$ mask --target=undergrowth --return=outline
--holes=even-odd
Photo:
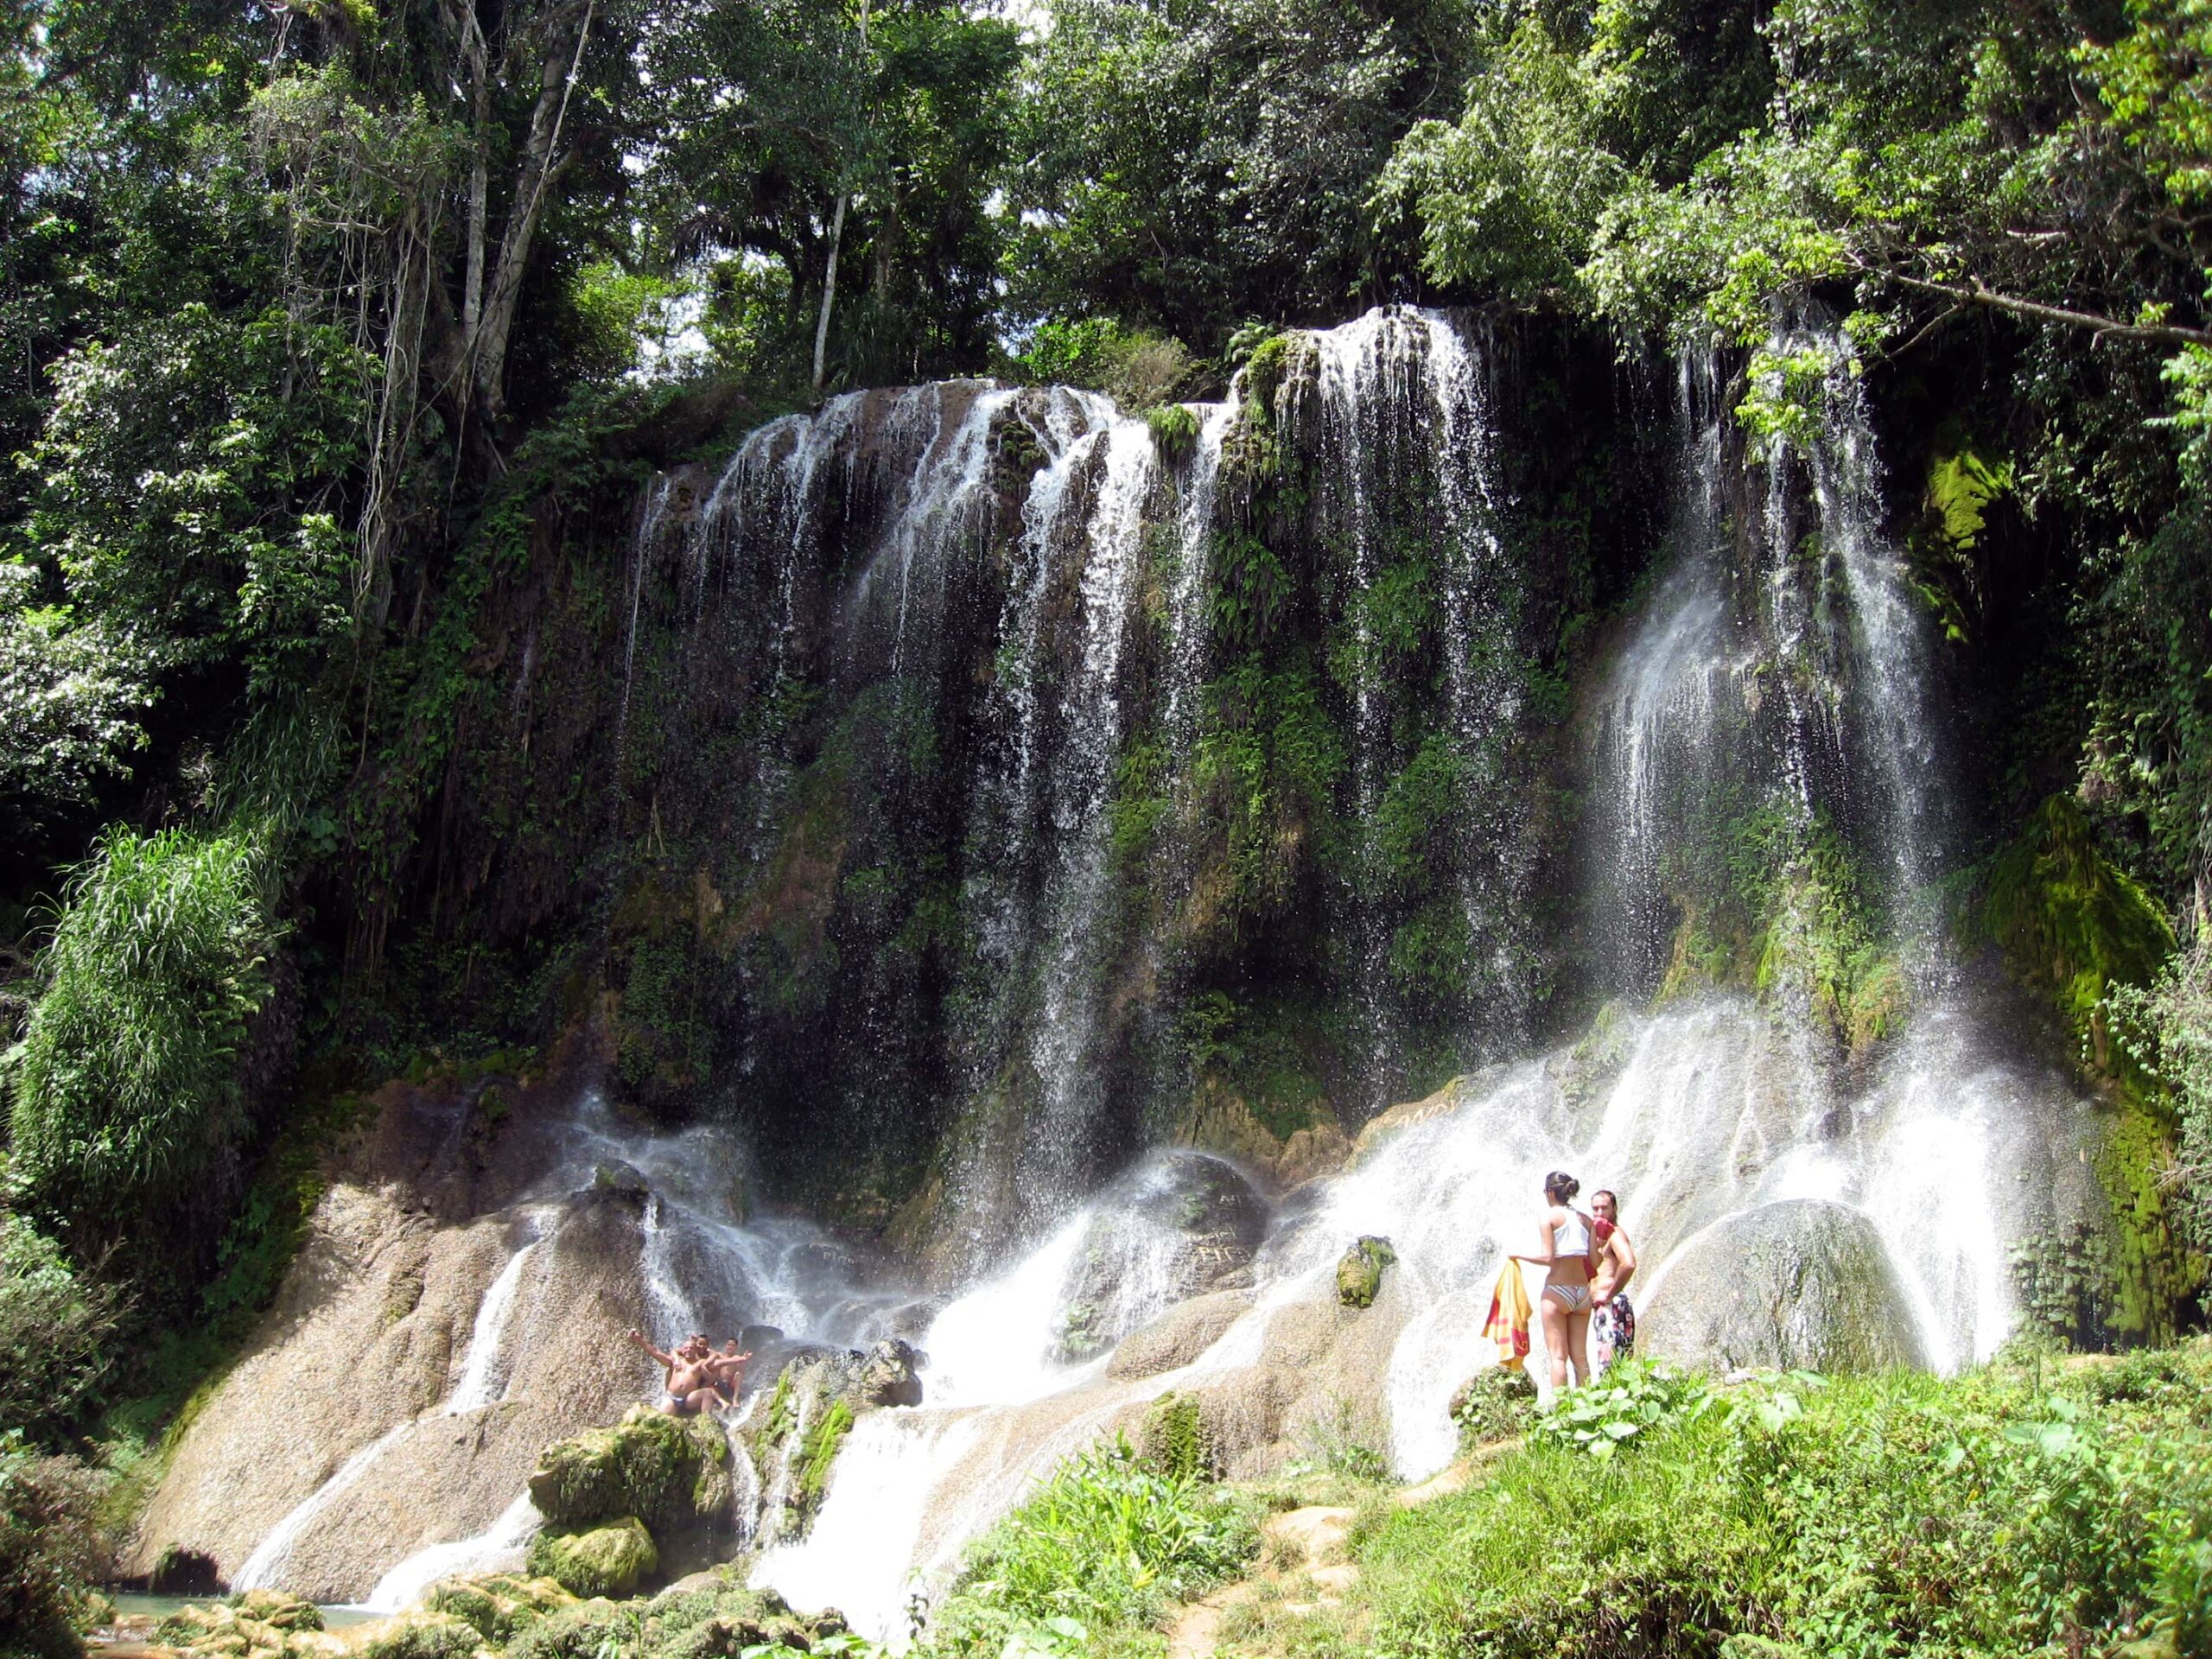
[[[1192,1472],[1164,1473],[1145,1461],[1119,1436],[1064,1462],[1039,1489],[976,1545],[933,1624],[928,1651],[936,1659],[996,1659],[1004,1655],[1109,1651],[1155,1621],[1173,1602],[1194,1597],[1242,1568],[1258,1548],[1256,1521],[1249,1503]]]
[[[1556,1412],[1522,1446],[1488,1462],[1479,1484],[1422,1508],[1390,1514],[1363,1545],[1362,1612],[1377,1656],[1718,1655],[1732,1634],[1836,1658],[2105,1652],[2141,1640],[2146,1655],[2212,1651],[2212,1346],[2201,1343],[2093,1370],[2056,1372],[2024,1362],[1949,1381],[1909,1374],[1832,1382],[1797,1376],[1727,1392],[1640,1370],[1581,1409]]]

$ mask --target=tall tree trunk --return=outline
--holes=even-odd
[[[812,390],[818,395],[824,378],[827,336],[835,299],[836,275],[843,228],[850,193],[841,189],[835,207],[821,302],[815,336],[812,365]],[[861,0],[859,19],[859,39],[864,70],[868,36],[869,0]]]
[[[587,0],[575,33],[573,52],[563,52],[560,30],[550,28],[541,67],[541,86],[497,264],[491,276],[471,356],[476,388],[486,410],[494,416],[503,410],[505,359],[546,187],[566,161],[558,150],[562,128],[588,39],[596,0]]]
[[[812,365],[812,388],[817,394],[822,388],[824,374],[826,342],[832,311],[842,231],[847,208],[848,195],[840,194],[834,213],[822,296],[814,341]]]

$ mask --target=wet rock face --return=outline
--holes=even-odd
[[[1640,1346],[1654,1357],[1722,1368],[1775,1367],[1849,1372],[1924,1364],[1923,1348],[1904,1290],[1875,1225],[1864,1214],[1839,1204],[1788,1199],[1726,1217],[1685,1246],[1669,1268],[1639,1320]]]
[[[1179,1150],[1148,1160],[1102,1198],[1063,1288],[1058,1358],[1077,1363],[1103,1352],[1174,1304],[1202,1293],[1249,1285],[1251,1259],[1266,1231],[1267,1209],[1248,1180],[1229,1162],[1205,1154]]]
[[[858,1392],[867,1405],[917,1407],[923,1403],[923,1384],[918,1372],[925,1358],[907,1342],[893,1338],[879,1342],[868,1351],[858,1385]]]

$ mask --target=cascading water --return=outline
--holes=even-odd
[[[1707,1357],[1786,1344],[1950,1367],[1990,1353],[2012,1319],[2005,1249],[2091,1204],[2064,1086],[2007,1052],[1910,914],[1945,863],[1942,746],[1927,692],[1930,654],[1895,554],[1882,542],[1872,428],[1831,335],[1781,328],[1772,353],[1827,353],[1818,418],[1754,467],[1743,462],[1717,359],[1686,359],[1678,382],[1683,485],[1666,567],[1599,699],[1587,896],[1605,915],[1605,989],[1659,1006],[1610,1005],[1578,1043],[1496,1066],[1389,1120],[1345,1170],[1279,1195],[1263,1171],[1192,1151],[1127,1155],[1172,1116],[1128,1098],[1137,1003],[1169,1025],[1197,946],[1125,902],[1114,856],[1132,746],[1142,743],[1168,831],[1149,855],[1173,901],[1197,882],[1198,804],[1224,773],[1216,708],[1230,654],[1219,553],[1248,531],[1255,440],[1265,437],[1315,543],[1313,706],[1340,697],[1351,744],[1338,782],[1352,839],[1313,871],[1332,995],[1363,1024],[1346,1089],[1373,1107],[1402,1078],[1401,959],[1433,948],[1460,978],[1454,1053],[1516,1052],[1531,856],[1514,791],[1526,656],[1487,351],[1446,316],[1395,308],[1298,341],[1281,397],[1202,405],[1175,452],[1099,394],[961,383],[846,396],[755,431],[693,507],[665,481],[650,496],[626,592],[623,716],[634,738],[723,746],[750,779],[722,816],[734,858],[682,926],[702,941],[782,893],[882,890],[890,861],[842,868],[844,770],[802,783],[833,738],[791,714],[817,695],[847,696],[870,741],[903,709],[943,707],[963,768],[929,804],[957,823],[928,916],[969,927],[973,957],[942,970],[958,993],[942,1224],[973,1236],[949,1300],[926,1298],[806,1222],[764,1211],[754,1161],[728,1131],[627,1129],[596,1099],[561,1128],[554,1173],[508,1204],[444,1402],[367,1440],[260,1541],[237,1581],[281,1584],[295,1549],[418,1433],[531,1397],[537,1336],[563,1313],[543,1287],[569,1232],[620,1213],[626,1275],[656,1337],[745,1331],[763,1381],[780,1359],[903,1337],[920,1348],[925,1404],[862,1414],[804,1537],[782,1527],[810,1403],[778,1455],[752,1459],[756,1391],[731,1425],[739,1516],[758,1580],[893,1637],[971,1537],[1063,1456],[1177,1389],[1254,1426],[1236,1450],[1262,1469],[1350,1399],[1402,1475],[1426,1475],[1453,1454],[1450,1394],[1495,1354],[1477,1332],[1507,1250],[1532,1246],[1539,1177],[1560,1166],[1618,1192],[1655,1338],[1690,1330]],[[1733,849],[1777,862],[1750,920],[1779,959],[1806,919],[1815,855],[1862,866],[1921,1001],[1845,1063],[1805,984],[1707,972]],[[371,1601],[397,1606],[442,1573],[513,1563],[538,1519],[521,1497],[485,1528],[488,1504],[378,1573]],[[1768,1260],[1830,1278],[1833,1330],[1734,1308],[1712,1265]],[[1335,1263],[1358,1235],[1388,1236],[1398,1255],[1375,1306],[1355,1315],[1335,1300]],[[680,612],[681,696],[638,620],[672,584]],[[747,1014],[807,988],[763,985],[743,957]],[[1155,1368],[1122,1367],[1132,1336],[1159,1340]],[[927,769],[912,743],[888,764],[902,779]],[[963,657],[954,617],[988,639]],[[1168,1340],[1202,1300],[1200,1335]]]

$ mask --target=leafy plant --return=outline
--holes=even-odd
[[[1703,1377],[1648,1362],[1629,1359],[1616,1363],[1592,1382],[1564,1392],[1536,1423],[1533,1433],[1539,1440],[1571,1447],[1600,1461],[1613,1457],[1623,1446],[1677,1423],[1694,1419],[1711,1408],[1715,1397]]]

